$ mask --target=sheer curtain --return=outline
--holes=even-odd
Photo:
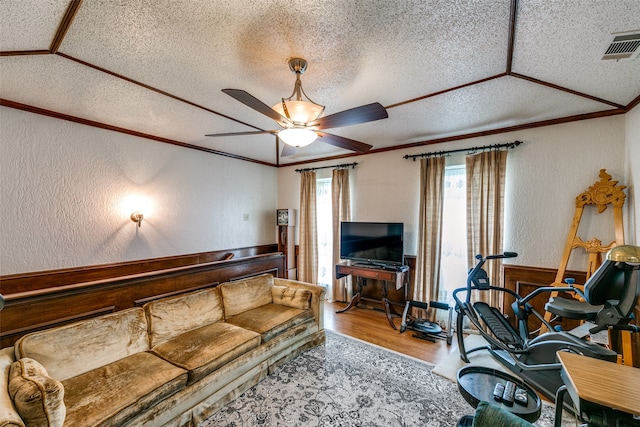
[[[301,174],[300,197],[300,218],[299,231],[300,237],[299,246],[298,277],[301,282],[317,283],[318,258],[317,235],[316,202],[316,171],[303,171]]]
[[[340,260],[340,222],[345,221],[350,221],[351,217],[350,202],[350,190],[349,169],[334,169],[332,173],[332,204],[333,238],[333,265],[337,264]],[[332,288],[328,293],[329,300],[336,301],[350,301],[353,293],[351,283],[351,275],[340,279],[334,279]]]
[[[466,157],[467,189],[467,212],[468,234],[467,241],[468,247],[467,254],[470,268],[474,263],[474,255],[480,253],[486,255],[501,253],[503,249],[504,195],[506,169],[507,151],[493,150]],[[502,286],[500,262],[493,261],[484,264],[492,286]],[[501,306],[501,301],[496,292],[492,292],[489,296],[487,303],[492,306],[497,307]],[[482,296],[487,296],[483,291]]]
[[[420,197],[418,243],[415,280],[412,299],[423,302],[429,302],[438,298],[440,277],[440,258],[441,246],[443,199],[443,188],[445,168],[445,157],[440,157],[421,159],[420,178]]]
[[[316,181],[316,206],[318,261],[318,275],[317,284],[327,288],[326,298],[331,300],[331,291],[335,274],[335,269],[333,266],[333,247],[332,200],[331,177],[327,178],[318,178]]]
[[[439,293],[437,297],[439,302],[446,303],[453,303],[453,290],[465,285],[468,271],[467,256],[466,179],[465,164],[448,165],[445,170],[443,197],[443,226],[442,231],[440,268],[441,268]]]

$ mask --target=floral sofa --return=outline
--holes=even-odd
[[[324,288],[306,283],[264,275],[226,283],[215,287],[150,302],[141,307],[131,308],[88,320],[25,335],[13,347],[0,349],[0,426],[195,426],[262,379],[275,368],[309,348],[324,343],[323,310]]]

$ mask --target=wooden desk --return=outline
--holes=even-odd
[[[384,310],[390,325],[393,329],[397,329],[392,319],[392,314],[399,315],[391,305],[388,299],[388,282],[393,282],[396,290],[404,289],[404,299],[407,299],[408,288],[407,284],[408,276],[408,267],[404,266],[398,271],[380,268],[366,267],[350,265],[340,263],[336,265],[336,278],[339,279],[346,276],[351,275],[356,277],[356,291],[347,307],[341,310],[336,311],[338,314],[344,312],[358,305],[361,300],[371,300],[362,296],[362,290],[366,279],[375,279],[383,281],[383,293],[380,302]]]
[[[636,368],[565,352],[558,352],[557,354],[562,366],[561,373],[569,394],[581,415],[592,403],[634,415],[640,415],[640,368]]]

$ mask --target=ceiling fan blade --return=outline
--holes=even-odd
[[[297,152],[297,148],[292,146],[285,143],[283,143],[283,147],[280,156],[283,157],[287,157],[293,155]]]
[[[213,137],[234,136],[246,135],[265,134],[277,134],[278,131],[272,130],[266,130],[262,131],[253,131],[237,132],[227,133],[211,134],[207,134],[204,136]]]
[[[223,92],[251,108],[267,116],[281,124],[293,124],[288,119],[277,112],[267,105],[244,90],[234,89],[222,89]]]
[[[322,141],[331,145],[353,151],[360,152],[365,152],[369,151],[373,147],[371,145],[351,139],[335,135],[322,132],[316,132],[322,139]]]
[[[318,129],[325,129],[351,125],[373,121],[383,119],[388,117],[388,114],[385,108],[379,103],[372,103],[333,114],[318,119],[306,125]]]

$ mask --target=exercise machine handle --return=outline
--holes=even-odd
[[[467,293],[465,302],[468,304],[470,303],[471,293],[470,291],[474,288],[473,285],[474,279],[476,278],[486,261],[490,259],[511,258],[518,256],[516,252],[504,252],[501,254],[489,255],[483,258],[482,254],[477,254],[475,257],[478,261],[476,265],[470,270],[467,276],[467,281],[466,285]],[[485,273],[484,277],[487,282],[485,286],[489,286],[488,280]],[[475,288],[478,289],[486,287],[484,286],[479,286]],[[459,303],[459,302],[456,298],[456,302]],[[454,293],[454,299],[455,297],[455,291]]]
[[[532,299],[541,294],[545,292],[577,292],[576,288],[572,286],[563,287],[555,286],[547,286],[545,287],[540,287],[536,289],[532,292],[527,295],[523,298],[521,298],[517,301],[519,305],[523,305],[527,303]]]
[[[518,256],[519,255],[515,252],[505,252],[501,254],[490,255],[486,256],[485,260],[486,259],[494,259],[509,258],[513,258]]]

